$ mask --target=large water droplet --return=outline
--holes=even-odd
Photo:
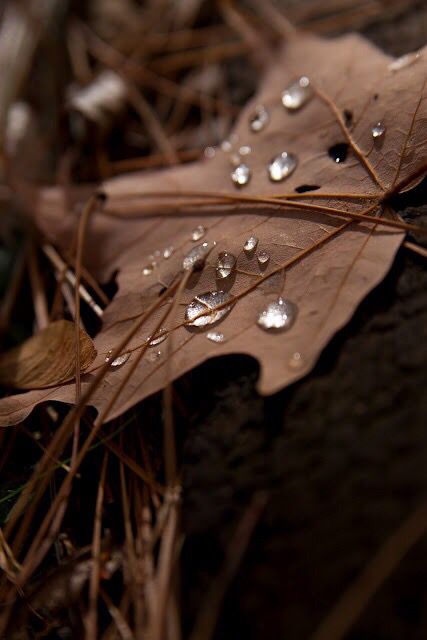
[[[110,366],[115,368],[121,366],[127,362],[130,357],[130,352],[122,354],[116,357],[115,359],[111,360],[111,356],[113,352],[113,350],[109,350],[107,355],[105,358],[105,362],[110,363]]]
[[[250,236],[245,242],[243,247],[245,252],[245,253],[249,254],[253,252],[256,248],[258,244],[258,238],[254,236]]]
[[[298,162],[296,156],[288,152],[284,151],[270,162],[268,169],[269,179],[274,182],[279,182],[283,180],[293,173],[296,167]]]
[[[196,246],[187,253],[183,260],[182,266],[184,270],[194,270],[201,269],[204,265],[206,259],[209,254],[215,245],[215,242],[205,242],[201,244]]]
[[[155,336],[149,341],[149,345],[150,347],[155,346],[163,342],[168,336],[168,334],[167,329],[162,327],[163,328],[159,329]]]
[[[386,129],[385,125],[381,122],[378,122],[371,128],[372,136],[375,139],[380,137],[384,135]]]
[[[206,233],[206,230],[204,226],[200,225],[193,230],[191,234],[191,238],[193,241],[197,241],[203,238]]]
[[[220,343],[224,342],[225,338],[224,334],[219,332],[213,331],[211,331],[206,334],[206,338],[211,341],[216,343]]]
[[[269,121],[269,113],[267,109],[262,105],[258,105],[250,117],[249,122],[249,127],[252,132],[258,132],[264,129],[267,125]]]
[[[185,319],[189,325],[199,327],[216,323],[229,313],[233,305],[231,304],[227,305],[226,303],[231,300],[231,295],[223,291],[213,291],[197,295],[187,307],[185,314]]]
[[[349,144],[345,143],[339,143],[330,147],[328,151],[329,156],[337,163],[340,163],[345,161],[347,157]]]
[[[277,301],[269,303],[266,309],[260,313],[257,323],[262,328],[269,331],[288,330],[293,324],[297,314],[297,308],[295,304],[290,301],[279,297]]]
[[[400,70],[411,65],[417,61],[420,57],[420,52],[412,52],[414,53],[409,53],[402,56],[396,59],[389,63],[388,68],[390,71],[395,72]]]
[[[257,258],[258,262],[261,267],[265,267],[268,263],[270,259],[270,255],[265,251],[260,251],[257,256]]]
[[[237,166],[231,174],[231,178],[234,184],[239,187],[246,185],[250,180],[252,175],[250,168],[246,164],[242,163]]]
[[[294,82],[285,89],[282,94],[282,103],[285,108],[291,111],[294,111],[299,109],[307,103],[313,97],[313,92],[308,77],[303,76]]]
[[[217,279],[222,279],[226,278],[231,275],[234,270],[236,263],[236,257],[231,253],[225,251],[219,253],[216,266],[216,275]]]

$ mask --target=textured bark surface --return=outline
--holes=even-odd
[[[255,392],[256,366],[251,359],[230,357],[208,363],[190,375],[195,400],[193,417],[183,445],[185,547],[183,561],[184,613],[189,626],[211,581],[222,566],[224,550],[237,521],[256,490],[265,489],[270,497],[237,577],[227,595],[214,638],[223,640],[239,638],[256,639],[275,637],[297,640],[308,638],[339,597],[383,543],[422,502],[427,493],[426,362],[427,274],[423,260],[401,249],[389,276],[359,308],[350,324],[328,346],[312,375],[272,398],[262,399]],[[347,638],[386,640],[426,638],[427,631],[427,539],[415,545],[368,605]],[[394,55],[413,50],[426,42],[426,10],[421,9],[366,33],[371,39]],[[427,224],[426,191],[415,205],[404,209],[405,219]]]

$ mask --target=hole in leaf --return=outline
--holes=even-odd
[[[313,191],[320,189],[320,186],[318,185],[314,185],[304,184],[295,188],[295,191],[298,193],[303,193]]]
[[[328,148],[328,153],[334,162],[339,163],[343,162],[347,159],[349,145],[346,143],[338,143]]]
[[[353,112],[349,110],[345,109],[343,113],[346,127],[348,128],[351,127],[351,126],[353,122]]]

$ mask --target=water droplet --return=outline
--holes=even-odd
[[[230,164],[234,167],[238,167],[241,163],[241,158],[239,154],[238,153],[234,153],[230,155]]]
[[[155,264],[154,266],[154,262],[143,267],[142,271],[142,275],[145,276],[149,276],[153,271]]]
[[[248,145],[244,145],[239,148],[239,154],[242,156],[248,155],[252,152],[252,148]]]
[[[224,334],[215,331],[211,331],[206,334],[206,338],[211,341],[216,343],[220,343],[224,342],[225,339]]]
[[[162,354],[161,350],[157,350],[159,351],[150,351],[146,356],[148,361],[153,362],[154,362],[160,358]]]
[[[222,291],[213,291],[197,295],[187,307],[185,314],[185,318],[188,324],[192,326],[206,326],[217,322],[230,312],[233,304],[225,305],[232,298],[229,293]]]
[[[149,345],[150,347],[155,346],[163,342],[168,336],[168,334],[167,329],[162,327],[162,328],[158,330],[157,334],[149,341]]]
[[[173,246],[169,246],[163,250],[163,258],[165,259],[169,259],[172,255],[174,253],[174,249]]]
[[[225,251],[219,253],[216,266],[216,275],[217,279],[222,279],[226,278],[231,275],[234,270],[236,263],[236,257],[231,253]]]
[[[258,244],[258,238],[254,236],[251,236],[245,241],[244,246],[244,251],[248,254],[252,253],[256,248]]]
[[[285,151],[273,159],[270,163],[268,168],[268,172],[270,180],[274,182],[279,182],[283,180],[293,173],[296,167],[298,162],[296,157],[292,154]]]
[[[339,143],[330,147],[328,151],[329,156],[337,163],[340,163],[345,161],[347,157],[348,151],[348,143]]]
[[[231,144],[230,140],[226,140],[221,143],[221,148],[225,153],[229,153],[230,152],[232,148],[232,142]]]
[[[260,251],[257,256],[257,259],[260,266],[265,267],[269,261],[270,259],[270,255],[265,251]]]
[[[113,352],[113,350],[109,350],[107,355],[105,358],[105,362],[110,364],[111,367],[117,367],[121,366],[127,362],[130,357],[131,353],[125,353],[118,356],[113,360],[111,362],[111,356]]]
[[[209,254],[216,244],[215,242],[205,242],[196,246],[189,251],[186,255],[183,260],[182,266],[184,270],[196,270],[201,269],[204,265],[206,259]]]
[[[249,127],[252,132],[258,132],[264,129],[267,125],[269,121],[269,113],[267,109],[262,105],[258,105],[250,117],[249,122]]]
[[[298,110],[302,107],[312,98],[313,94],[309,79],[305,76],[301,76],[298,80],[294,82],[285,89],[282,94],[282,103],[285,108],[292,111]]]
[[[266,309],[260,313],[259,317],[257,322],[259,326],[265,330],[287,330],[292,326],[295,320],[297,312],[297,308],[295,304],[290,301],[279,297],[277,301],[269,303]]]
[[[211,146],[209,146],[204,149],[204,154],[205,158],[209,159],[213,158],[216,154],[216,150],[215,147]]]
[[[415,63],[420,57],[420,52],[412,52],[414,53],[409,53],[402,56],[396,59],[389,63],[388,68],[390,71],[395,72],[400,70]]]
[[[382,122],[378,122],[373,126],[371,131],[372,133],[372,137],[375,139],[381,137],[382,137],[386,130],[385,126]]]
[[[251,170],[246,164],[242,163],[237,166],[231,174],[231,178],[234,184],[239,187],[246,185],[250,181],[251,177]]]
[[[300,352],[295,352],[289,360],[288,362],[288,366],[293,369],[301,369],[304,364],[304,360]]]
[[[206,228],[201,225],[199,225],[192,231],[191,238],[193,241],[197,241],[203,238],[206,233]]]

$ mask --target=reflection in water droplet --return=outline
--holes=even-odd
[[[243,247],[245,252],[245,253],[249,254],[253,252],[256,248],[258,244],[258,238],[254,236],[250,236],[245,242]]]
[[[250,146],[248,145],[244,145],[239,148],[239,153],[241,156],[248,155],[250,154],[252,150]]]
[[[161,350],[157,350],[159,351],[152,351],[148,352],[146,357],[148,361],[153,362],[154,362],[160,358],[162,354]]]
[[[331,158],[337,163],[340,163],[345,161],[347,157],[349,145],[346,143],[337,143],[329,148],[328,153]]]
[[[257,259],[260,266],[266,266],[270,259],[270,255],[265,251],[260,251],[257,256]]]
[[[402,56],[396,59],[389,63],[388,68],[390,71],[395,72],[400,70],[415,63],[420,57],[420,52],[412,52],[414,53],[409,53]]]
[[[304,360],[300,352],[295,352],[292,356],[288,362],[288,366],[293,369],[301,369],[304,364]]]
[[[274,182],[279,182],[283,180],[293,173],[296,167],[298,162],[296,156],[285,151],[278,155],[277,157],[273,158],[268,167],[268,172],[270,180]]]
[[[187,307],[185,314],[185,319],[189,325],[198,327],[216,323],[229,313],[233,305],[232,304],[226,305],[227,302],[231,300],[231,295],[223,291],[213,291],[197,295]],[[222,308],[217,309],[218,306]]]
[[[301,76],[298,80],[294,82],[285,89],[282,94],[282,103],[285,108],[291,111],[299,110],[303,106],[312,98],[313,94],[309,79],[305,76]]]
[[[145,276],[149,276],[153,271],[154,267],[154,263],[152,263],[150,264],[145,266],[142,270],[142,275]]]
[[[203,238],[206,232],[206,228],[201,225],[199,225],[192,231],[191,238],[193,241],[197,241]]]
[[[216,343],[220,343],[224,342],[225,339],[224,334],[215,331],[211,331],[206,334],[206,338],[211,341]]]
[[[174,249],[172,246],[168,246],[170,247],[165,248],[163,252],[163,258],[165,259],[169,259],[172,255],[174,253]]]
[[[215,147],[211,146],[209,146],[204,149],[204,156],[209,159],[213,158],[216,155],[216,151]]]
[[[222,279],[226,278],[231,275],[234,270],[236,263],[236,257],[231,253],[225,251],[219,253],[216,266],[216,275],[217,279]]]
[[[381,137],[385,132],[386,128],[384,124],[382,122],[378,122],[371,129],[373,139]]]
[[[131,353],[125,353],[118,356],[113,360],[111,362],[111,355],[113,352],[113,350],[109,350],[107,355],[105,358],[105,362],[110,363],[111,368],[112,367],[118,367],[126,363],[130,357]]]
[[[167,329],[163,327],[158,330],[158,331],[156,335],[149,341],[149,345],[150,347],[155,346],[163,342],[168,336]]]
[[[210,252],[216,244],[215,242],[205,242],[201,244],[196,246],[187,253],[183,260],[182,266],[184,270],[194,270],[201,269],[204,265],[206,259]]]
[[[269,303],[266,309],[260,313],[259,317],[257,322],[259,326],[265,330],[288,330],[293,324],[297,314],[297,306],[290,301],[279,297],[277,301]]]
[[[242,163],[237,166],[231,174],[231,178],[234,184],[240,187],[246,185],[250,181],[251,177],[251,170],[247,165]]]
[[[258,105],[250,117],[249,122],[249,127],[253,133],[259,132],[265,128],[269,121],[269,114],[266,108],[262,105]]]

